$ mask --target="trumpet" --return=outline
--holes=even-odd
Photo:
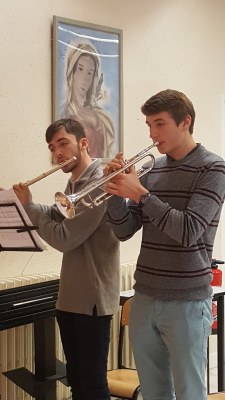
[[[158,145],[158,142],[154,142],[152,145],[143,150],[139,153],[130,159],[126,161],[124,166],[108,175],[104,176],[97,181],[95,181],[87,186],[79,192],[69,195],[68,196],[61,192],[55,192],[55,202],[58,208],[63,215],[68,218],[73,218],[75,215],[75,209],[78,203],[82,202],[86,207],[91,208],[98,206],[108,199],[113,196],[103,190],[103,193],[95,197],[91,197],[91,193],[95,190],[102,187],[109,181],[122,172],[126,172],[129,168],[146,157],[150,157],[149,164],[147,168],[140,168],[137,172],[138,178],[142,177],[152,169],[155,163],[155,156],[149,151],[154,147]],[[85,200],[88,195],[89,201]]]
[[[45,172],[44,172],[40,175],[32,179],[25,182],[26,187],[27,186],[30,186],[35,183],[41,180],[47,176],[53,173],[67,165],[71,163],[71,162],[76,160],[76,157],[73,157],[59,164],[55,167]]]

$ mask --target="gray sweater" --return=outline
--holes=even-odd
[[[137,267],[134,275],[136,282],[134,286],[135,290],[159,299],[203,300],[213,292],[210,283],[212,279],[211,262],[214,242],[225,194],[225,164],[222,158],[208,151],[200,144],[182,160],[174,160],[168,156],[163,156],[158,158],[153,169],[140,179],[143,185],[149,190],[151,195],[142,210],[134,201],[128,200],[127,204],[124,199],[115,196],[108,200],[108,211],[114,232],[121,241],[127,240],[135,234],[141,227],[143,232],[140,252],[137,262]]]
[[[76,208],[76,216],[72,219],[68,219],[63,217],[55,205],[51,207],[42,205],[34,204],[33,202],[26,206],[26,211],[34,225],[38,226],[38,233],[49,245],[63,253],[58,299],[56,308],[63,311],[92,315],[93,308],[96,304],[98,315],[111,315],[118,309],[120,288],[119,275],[120,260],[119,259],[119,241],[115,236],[110,226],[107,215],[106,207],[106,203],[92,209],[87,208],[80,202]],[[92,181],[98,179],[102,174],[102,169],[99,160],[94,160],[74,184],[69,180],[65,193],[68,194],[74,193],[79,191]]]

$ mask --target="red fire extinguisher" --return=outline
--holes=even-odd
[[[211,264],[213,275],[213,279],[211,283],[212,286],[222,286],[222,271],[218,268],[218,264],[224,264],[224,261],[219,260],[215,259],[212,259]],[[212,307],[213,321],[212,328],[213,330],[217,330],[217,302],[215,301],[212,302]]]
[[[224,261],[219,260],[215,259],[212,259],[211,264],[213,275],[213,279],[211,283],[212,286],[222,286],[222,271],[218,268],[218,264],[224,264]]]

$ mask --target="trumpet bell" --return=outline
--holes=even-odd
[[[75,217],[75,208],[72,202],[69,197],[70,196],[66,196],[64,193],[60,192],[56,192],[55,195],[55,202],[59,210],[62,214],[64,217],[68,218],[72,219],[71,218]]]
[[[104,175],[97,181],[92,182],[84,188],[79,192],[66,196],[64,193],[58,192],[55,195],[55,201],[58,208],[63,215],[68,218],[73,218],[75,215],[75,211],[76,205],[81,201],[86,207],[91,208],[101,205],[103,202],[108,200],[112,195],[111,195],[104,191],[104,185],[109,181],[119,174],[123,172],[128,173],[130,167],[140,161],[147,156],[150,157],[150,161],[137,172],[139,178],[149,172],[153,167],[155,162],[155,158],[150,152],[151,148],[158,145],[158,142],[154,142],[153,144],[136,155],[126,162],[124,166],[108,175]],[[92,192],[101,187],[104,192],[99,195],[95,197],[91,196]]]

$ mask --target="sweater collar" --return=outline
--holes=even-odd
[[[190,159],[197,154],[195,153],[198,152],[201,146],[201,143],[197,143],[197,146],[193,149],[187,154],[186,155],[186,156],[181,159],[177,160],[174,159],[168,155],[166,155],[168,163],[179,164],[184,162]]]
[[[99,168],[101,164],[101,160],[99,159],[93,159],[92,163],[87,166],[86,168],[81,174],[76,181],[73,181],[71,177],[69,180],[69,184],[71,189],[74,190],[75,186],[76,188],[80,187],[80,188],[84,185],[86,185],[88,181],[90,181],[95,174],[97,169]]]

